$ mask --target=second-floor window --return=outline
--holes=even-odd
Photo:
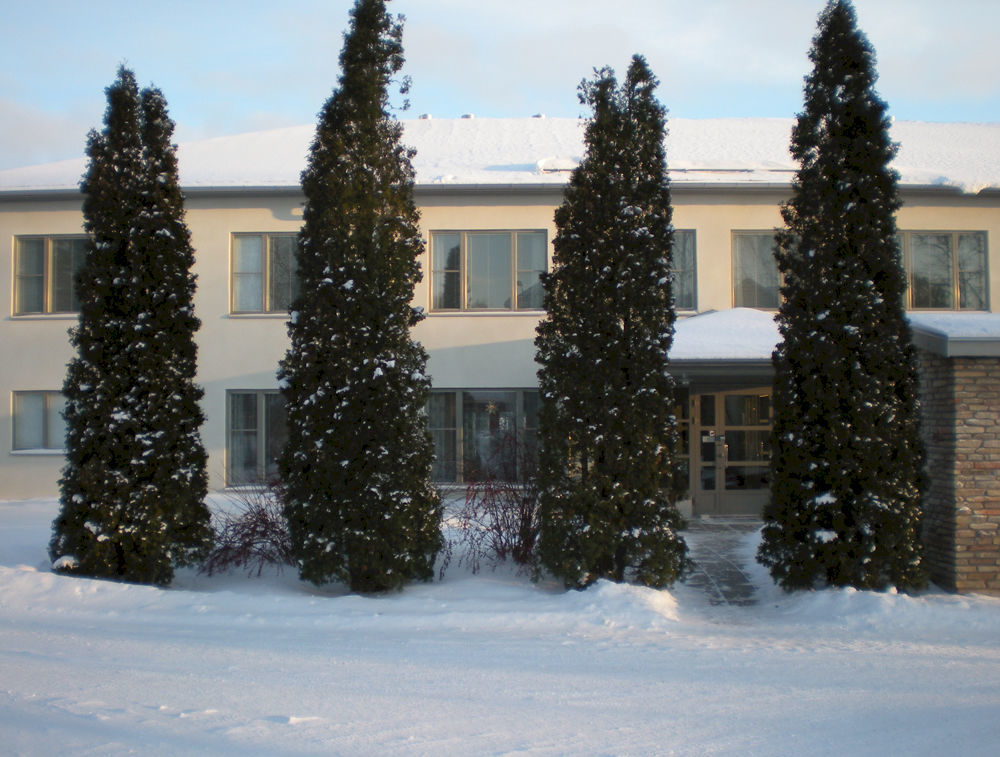
[[[86,236],[33,236],[16,238],[14,254],[14,315],[57,313],[71,313],[79,311],[79,303],[76,296],[74,279],[76,273],[84,263],[86,251]]]
[[[232,243],[232,264],[231,309],[233,313],[286,313],[298,292],[298,282],[296,256],[297,235],[293,233],[275,234],[262,233],[250,234],[233,234]]]
[[[545,231],[468,231],[464,232],[435,232],[431,233],[432,310],[529,310],[542,308],[543,294],[540,277],[546,269],[547,241]]]
[[[985,232],[957,232],[903,231],[900,236],[904,263],[908,278],[908,306],[913,309],[955,309],[988,310],[987,279],[987,238]]]
[[[774,255],[775,245],[775,234],[773,230],[763,232],[733,232],[733,276],[734,306],[764,309],[777,309],[780,301],[779,286],[780,280],[777,262]]]

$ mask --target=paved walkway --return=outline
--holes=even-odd
[[[733,517],[729,518],[692,518],[683,534],[690,550],[690,556],[695,565],[685,582],[689,586],[703,589],[712,605],[748,606],[756,603],[754,584],[745,568],[745,547],[747,535],[759,529],[762,525],[760,521],[748,518]]]

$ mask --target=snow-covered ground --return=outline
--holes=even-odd
[[[54,501],[0,502],[0,752],[7,754],[220,754],[474,755],[658,754],[727,755],[996,755],[1000,743],[1000,599],[929,593],[917,596],[833,590],[785,597],[759,572],[759,603],[751,607],[710,606],[702,593],[683,585],[664,592],[603,582],[583,592],[565,592],[500,570],[472,576],[453,565],[442,582],[415,586],[389,597],[365,598],[302,584],[291,574],[202,576],[185,571],[170,590],[59,576],[49,573],[45,553]],[[744,548],[751,555],[757,536],[750,535]]]

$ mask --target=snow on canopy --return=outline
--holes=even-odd
[[[582,154],[582,120],[559,118],[437,119],[404,120],[404,142],[418,150],[414,163],[418,186],[451,185],[456,186],[563,185]],[[667,151],[672,182],[677,186],[710,184],[788,186],[796,166],[787,149],[794,119],[759,118],[697,119],[674,118],[668,121]],[[297,188],[315,126],[310,124],[184,143],[179,148],[181,183],[186,188]],[[1000,124],[899,122],[892,125],[892,136],[901,146],[894,164],[904,186],[951,187],[972,194],[987,188],[1000,189]],[[78,159],[0,171],[0,193],[75,189],[86,166],[82,157]]]
[[[727,310],[708,312],[678,320],[675,325],[675,334],[669,357],[671,361],[702,360],[769,360],[780,338],[774,313],[747,308],[735,308]]]
[[[977,339],[1000,340],[1000,314],[976,312],[965,313],[957,312],[908,313],[912,329],[935,334],[951,339]]]

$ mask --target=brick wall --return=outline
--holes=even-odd
[[[925,499],[924,537],[927,565],[933,582],[951,590],[1000,593],[1000,358],[963,357],[947,358],[920,350],[921,399],[923,411],[923,435],[927,450],[928,488]]]

